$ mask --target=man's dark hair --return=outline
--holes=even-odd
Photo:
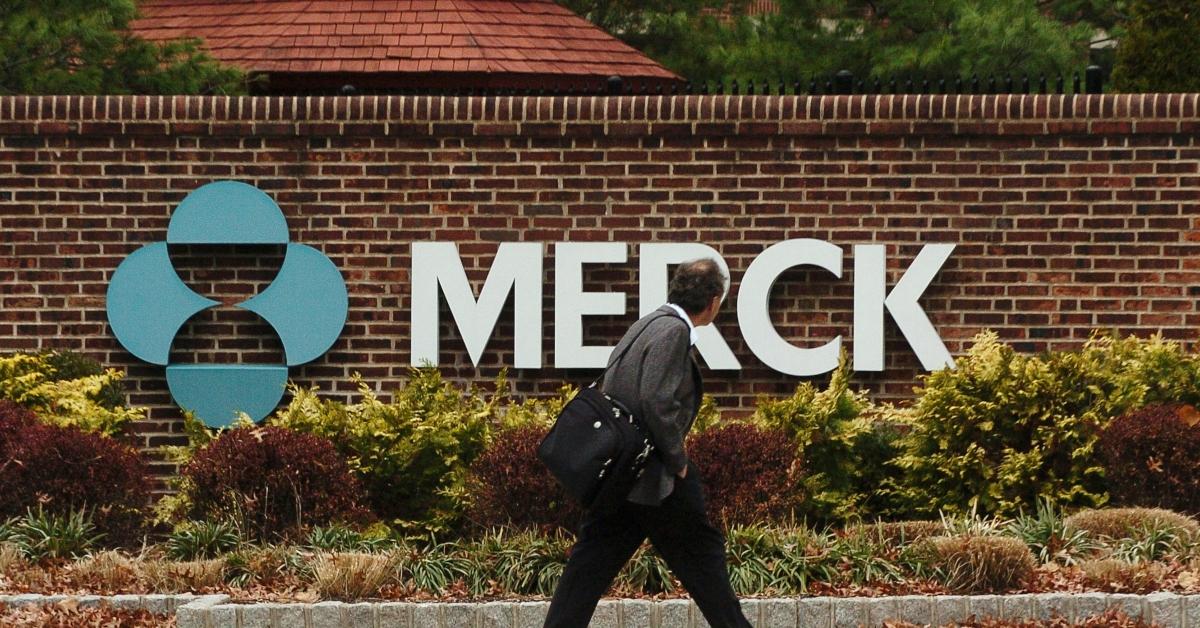
[[[710,258],[702,258],[685,262],[678,266],[669,284],[668,302],[680,305],[688,314],[699,314],[707,308],[713,297],[723,296],[727,279],[718,264]]]

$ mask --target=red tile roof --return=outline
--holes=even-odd
[[[144,0],[138,3],[142,17],[131,23],[131,30],[151,41],[200,36],[214,57],[249,70],[276,73],[445,73],[522,74],[605,77],[612,75],[678,80],[677,76],[633,48],[550,0],[489,1],[485,0]]]

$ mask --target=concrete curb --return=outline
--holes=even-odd
[[[882,625],[885,620],[904,620],[912,623],[937,625],[980,617],[1045,620],[1056,614],[1078,621],[1115,607],[1167,628],[1186,628],[1200,625],[1200,595],[1157,593],[1146,595],[1094,593],[1064,594],[1035,594],[954,596],[835,597],[747,598],[740,602],[752,625],[762,628],[833,628]],[[265,603],[233,604],[228,595],[182,595],[128,595],[106,596],[29,595],[0,596],[0,601],[9,605],[52,604],[73,597],[85,606],[106,603],[125,608],[142,608],[161,614],[176,613],[177,628],[541,628],[550,601],[459,603],[374,602],[347,603],[330,601],[308,604]],[[605,599],[599,603],[590,626],[594,628],[710,628],[692,599],[663,600]]]

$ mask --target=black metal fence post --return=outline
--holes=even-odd
[[[623,81],[621,77],[616,75],[608,76],[607,82],[606,80],[607,91],[609,95],[620,95],[623,91]]]
[[[1103,75],[1102,70],[1099,66],[1091,65],[1086,68],[1086,90],[1088,94],[1101,94],[1103,91]]]
[[[835,76],[835,94],[848,95],[853,93],[853,82],[854,78],[852,73],[847,70],[840,70]]]

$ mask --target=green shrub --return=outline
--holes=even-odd
[[[290,386],[294,399],[271,419],[273,425],[328,438],[347,459],[351,469],[361,479],[373,511],[402,533],[444,533],[459,528],[467,502],[465,482],[469,465],[481,454],[490,439],[490,426],[496,415],[497,396],[486,399],[473,387],[465,393],[443,379],[436,368],[411,369],[411,379],[405,387],[395,393],[392,403],[383,403],[356,375],[355,380],[363,400],[351,405],[318,397],[317,390]]]
[[[0,399],[7,399],[27,407],[36,412],[42,422],[62,427],[76,427],[87,432],[96,432],[110,436],[118,435],[131,422],[144,418],[144,410],[126,408],[123,403],[124,394],[120,382],[124,374],[114,369],[101,369],[98,364],[83,356],[70,352],[44,352],[39,354],[18,353],[0,358]]]
[[[222,521],[191,521],[181,526],[169,535],[165,543],[166,555],[173,560],[193,560],[214,558],[235,551],[243,542],[240,534],[235,525]]]
[[[908,514],[927,515],[940,511],[963,512],[974,498],[983,512],[1011,516],[1043,495],[1063,506],[1096,507],[1107,500],[1103,471],[1095,451],[1100,432],[1109,421],[1136,406],[1166,397],[1185,400],[1200,395],[1199,360],[1183,355],[1178,345],[1160,338],[1115,340],[1110,336],[1093,334],[1082,351],[1023,356],[1001,343],[995,333],[987,331],[977,335],[975,344],[953,369],[941,369],[924,377],[908,431],[901,440],[903,453],[895,462],[904,472],[892,492]]]
[[[1117,47],[1112,80],[1114,90],[1122,92],[1145,93],[1188,93],[1200,91],[1200,79],[1193,64],[1200,55],[1200,12],[1194,0],[1132,0],[1127,6],[1128,18],[1125,23],[1126,30]]]
[[[862,415],[870,406],[866,392],[850,390],[849,384],[850,372],[844,350],[826,390],[819,390],[807,382],[800,384],[790,398],[775,400],[764,397],[759,399],[756,411],[749,421],[765,429],[782,429],[794,442],[805,473],[799,483],[803,499],[798,512],[813,522],[843,521],[854,516],[863,516],[872,494],[887,474],[886,466],[891,457],[889,440],[895,436],[871,417]]]

